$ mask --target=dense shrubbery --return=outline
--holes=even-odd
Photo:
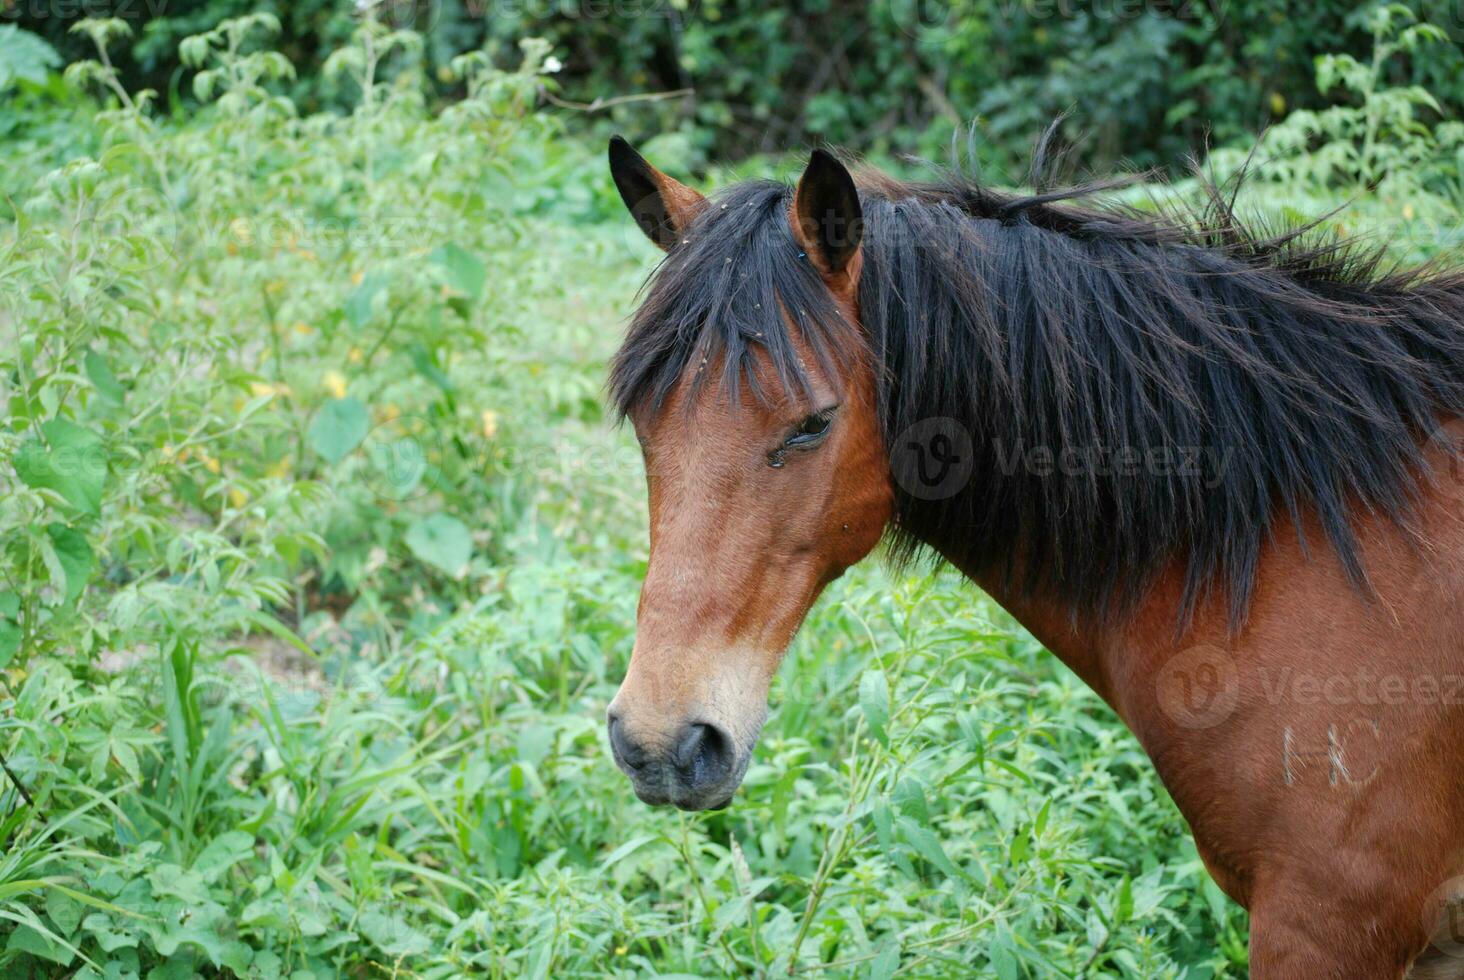
[[[1075,128],[1087,134],[1084,159],[1103,168],[1123,158],[1142,165],[1173,165],[1211,140],[1226,144],[1298,108],[1320,108],[1328,102],[1311,84],[1314,58],[1327,53],[1369,54],[1371,39],[1366,9],[1348,0],[1316,2],[1257,0],[876,0],[868,4],[813,0],[781,5],[737,0],[393,0],[384,11],[395,23],[422,29],[432,89],[440,98],[461,96],[461,82],[439,73],[456,53],[483,43],[501,68],[516,64],[519,37],[545,36],[561,55],[563,96],[576,100],[695,87],[693,98],[621,106],[612,113],[615,125],[635,134],[678,130],[688,137],[696,164],[826,140],[863,149],[939,152],[953,126],[977,117],[984,121],[990,162],[1006,168],[1019,159],[1034,131],[1060,111],[1074,109]],[[151,86],[168,99],[188,92],[176,47],[181,38],[253,9],[274,10],[285,31],[276,44],[300,70],[290,94],[305,109],[348,102],[352,96],[317,69],[352,30],[352,12],[338,0],[283,3],[213,0],[185,6],[148,0],[91,0],[64,9],[115,10],[139,27],[140,40],[120,61],[128,87]],[[1457,44],[1444,44],[1389,64],[1389,84],[1423,83],[1450,113],[1464,109],[1464,62]],[[4,0],[16,21],[65,45],[67,21],[54,15],[55,0]],[[1458,6],[1447,0],[1420,0],[1421,15],[1459,37]]]
[[[77,976],[535,975],[791,973],[947,975],[973,967],[997,977],[1239,975],[1246,921],[1206,877],[1180,820],[1135,743],[1095,697],[954,576],[897,576],[871,564],[840,581],[816,608],[773,692],[774,715],[735,809],[696,817],[643,808],[607,759],[600,719],[628,654],[646,541],[640,463],[629,435],[608,426],[600,397],[603,362],[654,254],[621,213],[600,154],[535,107],[553,46],[525,40],[510,66],[483,52],[444,58],[434,37],[332,14],[334,47],[281,59],[272,19],[194,20],[173,15],[136,42],[132,64],[187,65],[176,85],[200,106],[172,117],[113,66],[132,46],[123,22],[89,21],[76,36],[93,48],[60,79],[42,47],[0,62],[0,136],[7,163],[0,184],[0,710],[0,964],[10,976],[78,969]],[[1360,194],[1346,220],[1382,230],[1411,258],[1459,239],[1459,133],[1422,91],[1392,84],[1420,70],[1429,35],[1397,10],[1369,21],[1381,58],[1322,63],[1347,89],[1338,109],[1292,115],[1270,133],[1252,199],[1317,212]],[[710,65],[736,63],[737,17],[683,35]],[[866,104],[810,109],[808,127],[842,125],[857,145]],[[559,49],[599,86],[624,69]],[[770,57],[794,57],[773,17],[764,15]],[[345,108],[315,114],[293,97],[314,89]],[[769,99],[773,71],[741,82]],[[428,78],[462,96],[438,105]]]

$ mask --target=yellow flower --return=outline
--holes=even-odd
[[[360,348],[352,346],[348,351],[347,357],[350,364],[358,364],[362,362],[364,355]]]
[[[498,426],[498,414],[494,411],[490,409],[484,409],[481,414],[482,431],[485,438],[490,440],[495,436]]]
[[[294,332],[301,335],[308,335],[315,329],[302,321],[294,323],[293,328]]]
[[[230,504],[236,508],[242,508],[247,502],[248,498],[244,491],[237,488],[231,488],[228,493],[228,497]]]
[[[250,383],[249,387],[251,394],[257,397],[275,393],[275,386],[267,382],[255,381]]]
[[[291,470],[289,458],[282,458],[266,470],[266,474],[271,477],[278,478],[283,478],[289,475]]]
[[[1270,97],[1270,107],[1273,115],[1278,116],[1284,115],[1286,110],[1286,101],[1283,95],[1278,92],[1273,92]]]
[[[1405,204],[1402,210],[1402,214],[1405,219],[1411,221],[1415,215],[1415,211],[1412,204]]]
[[[358,270],[353,272],[351,278],[352,284],[358,286],[364,281],[364,271]]]
[[[400,408],[394,403],[387,403],[380,412],[381,419],[386,422],[393,421],[401,416]]]
[[[339,399],[345,397],[347,386],[346,380],[338,371],[328,370],[323,377],[323,385],[333,398]]]
[[[205,457],[203,461],[206,469],[211,473],[218,474],[221,472],[221,465],[217,459],[210,457]],[[200,456],[204,455],[201,451]]]

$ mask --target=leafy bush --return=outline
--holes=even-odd
[[[1022,161],[1030,138],[1058,113],[1074,108],[1075,131],[1088,134],[1079,155],[1100,170],[1126,160],[1142,166],[1178,164],[1209,142],[1227,144],[1296,109],[1322,109],[1329,100],[1310,86],[1315,57],[1338,52],[1362,58],[1371,46],[1367,9],[1347,0],[1279,4],[1268,0],[937,0],[881,0],[863,5],[816,0],[774,5],[739,0],[373,0],[372,7],[396,27],[419,29],[433,93],[450,100],[462,94],[461,82],[446,68],[457,53],[481,45],[501,68],[517,63],[519,37],[542,36],[561,52],[563,88],[577,101],[695,88],[694,97],[621,104],[609,112],[615,126],[640,135],[674,131],[686,135],[699,168],[712,160],[776,152],[822,140],[868,149],[940,153],[952,128],[979,116],[986,127],[988,163],[1008,172]],[[320,69],[354,29],[351,6],[334,0],[289,3],[213,0],[179,9],[142,0],[91,0],[84,6],[146,25],[124,71],[128,86],[182,94],[178,41],[255,10],[272,11],[283,27],[276,45],[297,66],[299,76],[281,89],[306,110],[352,104]],[[1457,44],[1431,46],[1388,64],[1389,85],[1425,84],[1450,115],[1464,109],[1464,64]],[[85,50],[70,45],[65,22],[24,0],[16,0],[12,16],[79,58]],[[1415,11],[1459,36],[1458,10],[1448,0],[1417,0]]]
[[[1397,61],[1427,48],[1448,45],[1447,33],[1397,3],[1370,9],[1366,18],[1374,48],[1364,61],[1347,54],[1325,55],[1316,60],[1316,88],[1324,94],[1339,94],[1349,100],[1321,111],[1297,110],[1263,133],[1253,148],[1219,148],[1207,165],[1222,178],[1246,170],[1254,199],[1281,212],[1285,219],[1296,223],[1330,210],[1347,209],[1337,215],[1336,230],[1346,236],[1356,229],[1350,224],[1362,216],[1371,230],[1391,241],[1402,257],[1415,262],[1453,251],[1464,241],[1464,185],[1464,125],[1456,120],[1437,121],[1443,109],[1433,94],[1421,85],[1389,85]]]
[[[527,975],[762,974],[1206,977],[1242,974],[1246,921],[1207,878],[1179,817],[1134,741],[1098,699],[955,575],[897,575],[870,563],[829,589],[787,657],[763,743],[734,809],[696,816],[645,809],[607,758],[602,712],[627,661],[646,550],[639,456],[628,433],[607,426],[600,396],[603,364],[654,254],[622,212],[599,155],[534,108],[554,47],[527,39],[507,69],[482,49],[440,60],[463,98],[432,104],[433,39],[371,17],[350,23],[317,75],[350,111],[311,112],[289,95],[310,74],[271,45],[290,42],[287,19],[260,14],[195,25],[180,47],[197,113],[169,115],[120,68],[130,24],[96,19],[77,25],[93,56],[12,91],[0,219],[0,733],[0,965],[8,975],[142,976]],[[1385,100],[1370,152],[1428,153],[1416,224],[1451,222],[1449,130],[1408,124],[1380,81],[1325,132],[1358,145],[1355,125]],[[1336,198],[1370,178],[1316,163],[1263,173],[1258,196]],[[1400,206],[1386,180],[1360,211],[1384,228]],[[1308,117],[1294,117],[1297,160],[1319,151]],[[685,133],[666,137],[666,151],[691,152]],[[1368,78],[1392,77],[1387,51]],[[1413,250],[1438,247],[1421,229]]]

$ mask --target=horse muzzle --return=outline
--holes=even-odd
[[[689,721],[675,727],[669,736],[655,737],[640,736],[612,706],[608,719],[609,740],[616,765],[631,778],[637,798],[650,805],[670,804],[687,811],[720,809],[728,805],[746,770],[751,756],[751,747],[741,747],[726,729],[714,723],[703,721]]]

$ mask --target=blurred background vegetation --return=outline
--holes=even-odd
[[[1029,1],[765,5],[665,0],[505,0],[491,6],[135,0],[0,0],[0,722],[0,974],[7,977],[752,976],[1238,977],[1246,975],[1246,918],[1209,880],[1175,808],[1122,723],[1018,626],[953,574],[864,564],[828,589],[789,652],[746,786],[730,810],[693,816],[642,807],[608,758],[602,718],[629,656],[648,542],[640,454],[601,399],[605,364],[657,254],[627,218],[604,167],[604,135],[623,130],[663,167],[712,191],[738,176],[789,176],[824,139],[907,170],[906,151],[944,160],[953,135],[998,182],[1021,170],[1031,136],[1063,109],[1081,166],[1162,166],[1177,179],[1126,191],[1131,204],[1197,193],[1181,162],[1192,152],[1223,180],[1252,158],[1242,210],[1289,222],[1331,213],[1326,228],[1384,239],[1399,260],[1455,257],[1464,227],[1464,83],[1452,7],[1395,5]]]
[[[627,103],[606,113],[609,123],[637,136],[676,133],[685,137],[686,166],[693,167],[827,141],[865,152],[941,153],[953,128],[980,120],[988,163],[1018,172],[1034,130],[1070,108],[1081,161],[1103,170],[1119,163],[1173,168],[1211,143],[1223,145],[1280,120],[1293,109],[1317,109],[1329,101],[1313,83],[1315,58],[1324,54],[1371,55],[1370,6],[1349,0],[805,0],[772,4],[748,0],[395,0],[381,8],[384,20],[424,32],[428,83],[434,98],[461,98],[462,86],[445,71],[452,56],[483,47],[500,67],[516,65],[521,37],[547,38],[563,67],[554,80],[558,96],[578,102],[689,89],[694,93],[654,104]],[[246,0],[60,0],[0,0],[0,18],[44,36],[68,59],[87,55],[85,39],[67,33],[77,17],[120,15],[134,27],[138,43],[117,55],[121,81],[128,89],[153,88],[175,112],[190,104],[177,42],[229,18],[260,9],[278,15],[283,29],[273,45],[293,62],[297,76],[284,89],[302,111],[349,105],[354,94],[331,83],[318,69],[353,30],[354,13],[339,0],[257,3]],[[1387,83],[1424,85],[1451,116],[1464,106],[1463,14],[1457,0],[1420,0],[1411,8],[1454,40],[1387,66]]]

